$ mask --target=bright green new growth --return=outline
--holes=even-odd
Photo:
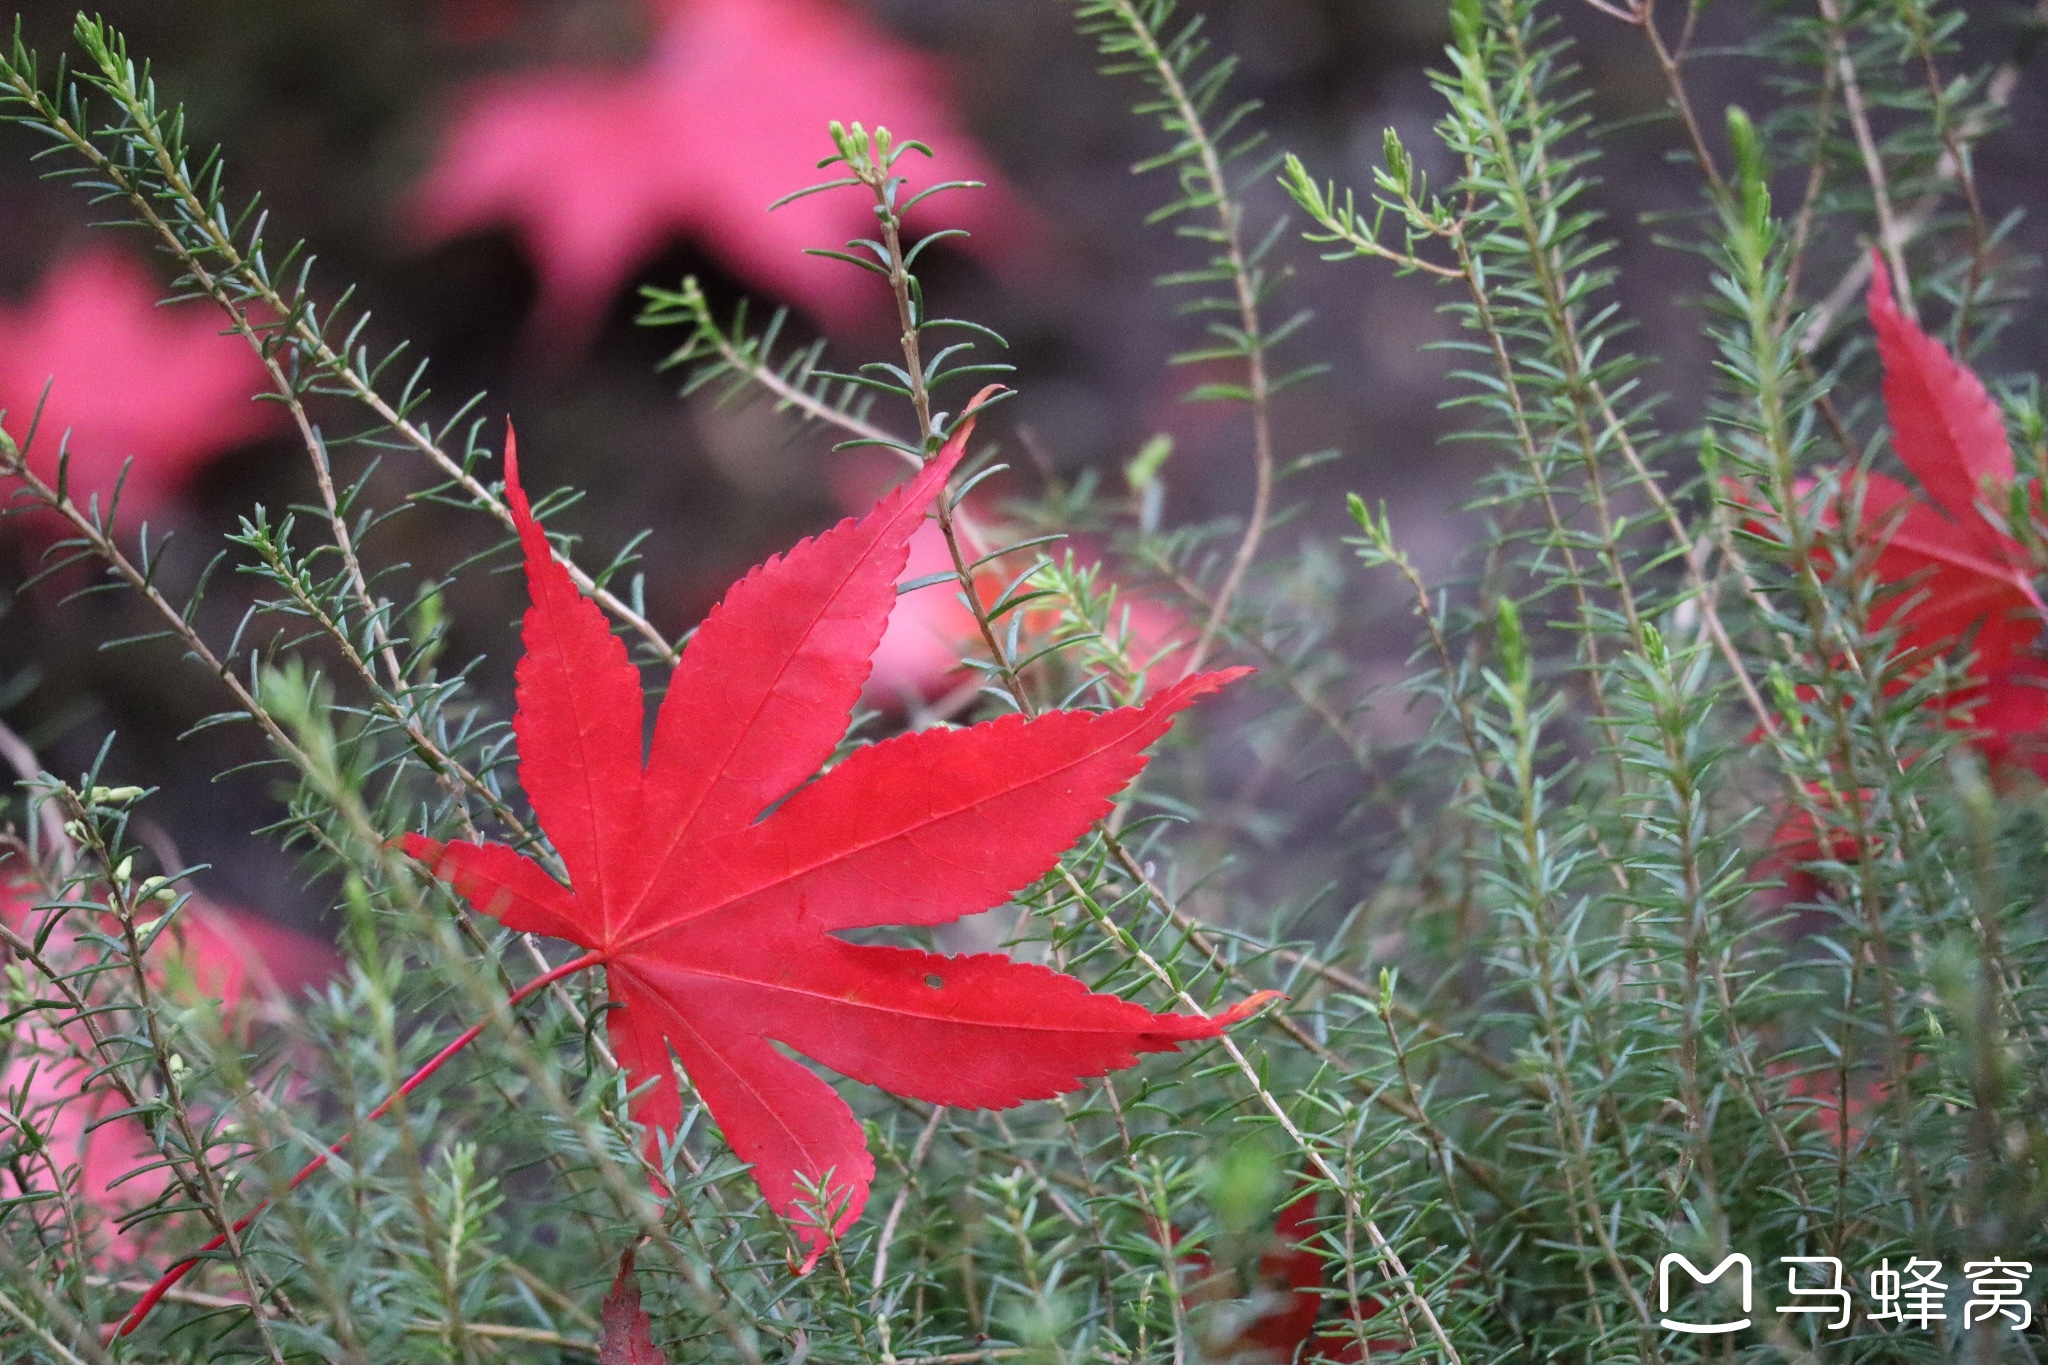
[[[298,1015],[249,1036],[170,999],[133,964],[182,906],[130,823],[148,804],[112,770],[23,787],[6,851],[81,936],[64,954],[8,931],[7,1013],[66,1027],[145,1124],[170,1186],[136,1221],[167,1259],[221,1231],[342,1131],[359,1128],[345,1161],[271,1210],[129,1339],[104,1341],[137,1292],[95,1265],[74,1198],[0,1195],[0,1355],[13,1362],[594,1359],[598,1302],[628,1244],[670,1358],[746,1362],[1182,1362],[1222,1355],[1261,1302],[1188,1303],[1188,1256],[1248,1268],[1279,1204],[1318,1191],[1327,1354],[1452,1362],[2030,1361],[2029,1339],[2000,1329],[1891,1331],[1780,1314],[1785,1256],[1838,1256],[1861,1288],[1879,1260],[2032,1260],[2048,1286],[2042,792],[2029,778],[1992,773],[1935,706],[1954,672],[1908,672],[1873,618],[1884,586],[1818,565],[1858,558],[1800,485],[1884,457],[1859,298],[1874,241],[1936,332],[1966,350],[1997,331],[2013,263],[1971,177],[1970,145],[1997,120],[2015,69],[1948,73],[1960,13],[1905,0],[1773,10],[1744,55],[1774,96],[1715,119],[1691,103],[1686,29],[1598,0],[1599,21],[1634,24],[1701,182],[1700,212],[1662,230],[1712,268],[1702,315],[1717,352],[1705,411],[1678,412],[1629,335],[1597,195],[1595,120],[1555,26],[1559,0],[1455,0],[1438,87],[1453,178],[1433,187],[1396,136],[1363,199],[1293,157],[1271,163],[1198,25],[1165,0],[1076,0],[1078,24],[1164,132],[1171,198],[1154,217],[1192,241],[1190,358],[1233,368],[1191,396],[1245,405],[1255,497],[1239,525],[1163,526],[1170,442],[1135,451],[1122,489],[1054,486],[1000,530],[970,524],[965,478],[942,519],[982,687],[954,704],[991,712],[1121,702],[1206,661],[1257,664],[1264,690],[1211,749],[1179,752],[1000,922],[1012,948],[1159,1007],[1191,1008],[1277,986],[1291,1001],[1212,1050],[1002,1114],[958,1114],[862,1092],[880,1167],[869,1217],[805,1280],[726,1147],[698,1120],[647,1170],[587,982],[563,982],[513,1015],[501,1003],[552,951],[475,919],[388,847],[399,830],[535,838],[509,788],[510,733],[444,656],[447,582],[377,558],[378,527],[428,498],[505,523],[476,399],[431,423],[423,372],[364,352],[346,302],[316,307],[307,256],[266,245],[261,210],[228,207],[219,157],[195,154],[116,33],[81,19],[82,66],[43,75],[18,40],[0,70],[7,113],[50,139],[50,164],[151,237],[266,359],[322,493],[318,508],[251,514],[205,573],[168,560],[31,475],[2,438],[0,462],[70,526],[58,560],[93,565],[149,602],[233,719],[262,727],[291,806],[274,830],[332,893],[351,969]],[[1248,222],[1246,195],[1276,169],[1328,258],[1433,278],[1445,292],[1466,434],[1498,455],[1473,504],[1487,530],[1460,581],[1425,579],[1369,486],[1350,499],[1351,549],[1269,535],[1292,454],[1275,447],[1272,405],[1318,401],[1274,356],[1291,335],[1282,227]],[[694,280],[651,295],[644,322],[682,327],[686,391],[774,404],[845,439],[917,455],[942,439],[987,329],[926,314],[895,167],[917,144],[856,125],[831,130],[836,192],[873,195],[877,235],[836,253],[876,275],[899,309],[903,354],[846,370],[712,311]],[[1731,1342],[1663,1330],[1656,1269],[1671,1251],[1707,1268],[1734,1250],[1757,1263],[1755,1328]],[[1365,594],[1392,604],[1375,630],[1413,632],[1413,676],[1384,696],[1357,682],[1343,605]],[[653,664],[681,650],[643,610],[630,547],[578,578]],[[468,1021],[490,1020],[472,1055],[373,1125],[356,1120]],[[200,624],[213,566],[247,575],[262,601],[232,634]],[[1180,651],[1150,658],[1130,625],[1133,586],[1189,622]],[[52,1117],[5,1106],[0,1162],[35,1169]],[[2033,389],[2011,400],[2026,509],[2044,448]],[[1348,814],[1311,842],[1286,781],[1306,774]],[[1115,544],[1127,585],[1053,540],[1083,528]],[[408,471],[412,501],[378,502],[366,478],[373,458]],[[1388,743],[1366,713],[1413,705],[1422,737]]]

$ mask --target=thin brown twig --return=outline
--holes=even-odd
[[[872,1295],[879,1295],[885,1282],[893,1241],[913,1187],[916,1173],[928,1156],[934,1139],[946,1113],[946,1106],[935,1106],[904,1168],[903,1179],[878,1235],[871,1284]],[[884,1365],[899,1365],[893,1349],[890,1312],[881,1304],[870,1299],[874,1311]]]
[[[1955,148],[1946,146],[1934,169],[1938,179],[1951,180],[1964,173],[1970,147],[1989,131],[1992,117],[2008,105],[2019,82],[2020,62],[2011,56],[1997,67],[1986,85],[1984,105],[1955,132]],[[1797,345],[1803,355],[1817,351],[1835,322],[1862,290],[1869,279],[1870,263],[1867,254],[1858,251],[1833,289],[1810,313]],[[1920,197],[1896,222],[1904,244],[1912,242],[1940,210],[1942,194],[1935,192]],[[2032,11],[2038,22],[2048,22],[2048,0],[2038,0]]]
[[[552,1330],[508,1324],[465,1322],[465,1330],[481,1337],[546,1346],[596,1357],[600,1349],[596,1342],[566,1335]],[[167,1300],[201,1308],[243,1311],[274,1318],[280,1315],[267,1303],[252,1304],[245,1299],[188,1289],[181,1286],[165,1292],[163,1296]],[[152,1288],[149,1284],[139,1280],[114,1278],[95,1274],[86,1277],[88,1283],[98,1287],[139,1294]],[[431,1334],[441,1332],[443,1324],[424,1319],[414,1319],[402,1325],[408,1334]]]
[[[1973,312],[1985,272],[1991,236],[1967,145],[1972,139],[1966,128],[1958,128],[1951,119],[1948,90],[1942,78],[1924,8],[1917,0],[1907,0],[1901,5],[1925,79],[1933,118],[1944,149],[1937,163],[1950,172],[1963,198],[1969,224],[1970,256],[1957,313],[1958,351],[1967,350]]]
[[[1918,321],[1912,295],[1911,278],[1903,253],[1905,238],[1893,206],[1886,166],[1872,131],[1853,56],[1847,44],[1846,28],[1839,0],[1815,0],[1824,20],[1831,56],[1837,68],[1844,109],[1860,153],[1873,197],[1873,205],[1879,228],[1880,247],[1890,267],[1903,312]]]
[[[1634,19],[1642,28],[1663,76],[1674,108],[1686,133],[1696,163],[1716,195],[1725,193],[1725,183],[1688,95],[1682,72],[1694,17],[1699,5],[1688,4],[1686,28],[1676,49],[1667,45],[1656,21],[1655,0],[1639,0]]]

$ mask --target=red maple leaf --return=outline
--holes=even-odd
[[[634,1251],[629,1247],[622,1256],[617,1277],[602,1303],[598,1352],[599,1365],[669,1365],[668,1359],[652,1340],[650,1320],[642,1305],[634,1269]]]
[[[683,1111],[672,1053],[777,1213],[796,1216],[811,1259],[860,1214],[874,1170],[860,1123],[831,1086],[777,1044],[857,1080],[935,1104],[992,1109],[1061,1093],[1147,1053],[1216,1034],[1260,1002],[1211,1018],[1155,1013],[1050,970],[993,953],[956,957],[844,941],[834,932],[880,925],[937,925],[996,906],[1047,872],[1144,765],[1143,753],[1182,708],[1245,670],[1189,677],[1138,708],[1009,717],[963,730],[924,730],[859,750],[811,781],[840,743],[894,599],[909,540],[963,452],[968,421],[916,478],[875,506],[748,574],[702,623],[674,673],[643,760],[642,680],[596,606],[577,592],[530,514],[508,438],[506,480],[534,602],[524,621],[515,724],[522,786],[571,879],[565,888],[540,863],[505,846],[405,838],[408,851],[507,927],[576,942],[607,969],[612,1047],[638,1087],[632,1113],[656,1135],[676,1130]]]
[[[2035,742],[2048,714],[2048,671],[2037,648],[2048,609],[2034,586],[2028,553],[1985,509],[2007,510],[2015,469],[2002,415],[1978,377],[1897,308],[1886,269],[1874,268],[1867,301],[1884,369],[1884,398],[1895,450],[1921,487],[1919,492],[1884,474],[1871,473],[1861,479],[1861,528],[1880,542],[1875,571],[1884,582],[1911,585],[1879,610],[1878,623],[1895,625],[1906,650],[1925,655],[1948,654],[1968,639],[1973,688],[1943,701],[1951,705],[1974,701],[1971,721],[1994,760],[2014,755],[2039,766],[2048,755]]]
[[[1823,515],[1832,524],[1853,515],[1854,538],[1875,546],[1874,575],[1899,590],[1877,603],[1872,624],[1897,628],[1908,667],[1970,647],[1967,686],[1937,699],[1943,708],[1963,708],[1976,742],[1993,764],[2021,762],[2048,778],[2048,662],[2039,647],[2048,610],[2034,585],[2028,552],[1986,509],[2008,512],[2015,467],[2002,415],[1977,376],[1898,308],[1887,267],[1873,252],[1872,279],[1866,299],[1884,371],[1883,392],[1894,448],[1921,490],[1880,472],[1858,473]],[[1794,811],[1780,823],[1758,873],[1784,879],[1792,899],[1810,900],[1818,889],[1805,863],[1852,860],[1859,854],[1840,799],[1820,784],[1809,784],[1812,802],[1827,816],[1825,831],[1811,810]],[[1828,548],[1816,547],[1815,558],[1826,573],[1840,569]],[[1772,533],[1759,517],[1752,528]]]
[[[1978,378],[1897,308],[1886,268],[1875,262],[1867,302],[1884,368],[1884,398],[1895,449],[1920,488],[1881,473],[1855,473],[1823,514],[1832,525],[1849,517],[1852,538],[1872,547],[1871,573],[1896,590],[1876,604],[1872,624],[1896,628],[1908,670],[1969,647],[1967,684],[1937,699],[1939,706],[1960,711],[1993,763],[2023,762],[2048,777],[2048,659],[2040,647],[2048,610],[2034,584],[2029,554],[1998,520],[2008,510],[2015,469],[2002,415]],[[1831,549],[1816,546],[1815,557],[1825,573],[1841,572]],[[1751,525],[1765,534],[1776,534],[1759,516]]]
[[[416,189],[408,214],[413,229],[429,243],[502,225],[517,229],[533,254],[542,287],[531,334],[552,347],[580,345],[631,272],[676,237],[695,237],[744,280],[800,305],[828,327],[844,327],[871,316],[880,303],[863,274],[802,252],[873,232],[872,205],[849,193],[815,195],[766,213],[775,199],[812,179],[830,121],[880,123],[938,146],[937,179],[981,180],[992,188],[948,202],[946,223],[975,232],[970,249],[986,253],[1014,242],[1027,216],[1000,185],[993,167],[951,116],[936,69],[838,0],[655,0],[653,45],[639,65],[620,71],[546,69],[500,77],[473,86],[462,98],[439,155]]]
[[[44,479],[54,479],[60,444],[69,436],[71,496],[82,505],[95,493],[104,507],[126,462],[133,459],[121,495],[127,525],[160,512],[207,460],[274,428],[282,409],[250,400],[268,387],[266,373],[247,343],[221,334],[219,313],[206,303],[158,307],[159,289],[142,265],[118,250],[97,247],[69,255],[51,270],[32,304],[0,308],[0,403],[10,435],[22,440],[49,385],[29,465]]]

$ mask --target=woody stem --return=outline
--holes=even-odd
[[[225,1245],[227,1234],[221,1234],[208,1241],[197,1252],[172,1266],[150,1286],[121,1325],[116,1336],[127,1336],[139,1327],[156,1304],[208,1255]],[[407,1096],[480,1035],[491,1021],[487,1019],[466,1029],[403,1082],[365,1116],[364,1123],[381,1119],[401,1097]],[[503,1003],[509,1009],[561,979],[605,962],[607,954],[594,950],[546,972],[512,991]],[[301,1168],[286,1184],[283,1192],[291,1192],[320,1170],[355,1136],[352,1129]],[[274,1201],[267,1197],[232,1226],[232,1233],[240,1234]]]

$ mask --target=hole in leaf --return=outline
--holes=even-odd
[[[930,988],[935,990],[943,988],[944,983],[943,978],[936,974],[927,974],[925,978],[925,984]]]

